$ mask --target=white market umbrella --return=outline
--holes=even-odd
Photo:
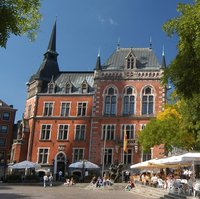
[[[101,168],[97,165],[87,160],[80,160],[80,161],[70,164],[69,167],[70,168],[83,169],[81,168],[90,169],[97,169]]]
[[[15,169],[32,169],[30,168],[35,169],[39,169],[41,166],[39,164],[31,162],[26,160],[27,161],[23,161],[15,164],[11,166],[9,166],[10,168]]]

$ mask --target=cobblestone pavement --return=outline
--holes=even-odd
[[[6,184],[2,183],[1,185],[0,183],[0,199],[66,199],[79,199],[77,198],[86,199],[124,199],[122,198],[129,199],[145,199],[149,198],[138,194],[131,191],[126,191],[124,190],[125,184],[116,184],[112,187],[96,189],[97,188],[91,188],[90,185],[86,184],[77,184],[73,186],[68,187],[64,185],[59,185],[51,187],[47,186],[49,187],[44,188],[41,184],[39,185],[34,185]]]

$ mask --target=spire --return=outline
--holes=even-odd
[[[49,44],[47,50],[48,51],[56,53],[56,21],[55,21],[52,31],[51,36],[49,42]]]
[[[163,44],[162,57],[162,68],[166,68],[166,64],[165,55],[165,51],[164,46]]]
[[[101,70],[101,66],[100,53],[100,49],[99,49],[97,58],[96,63],[96,70]]]
[[[42,63],[36,74],[35,73],[34,78],[41,79],[49,81],[51,80],[52,76],[56,77],[57,76],[59,72],[59,68],[57,60],[58,53],[56,51],[56,20],[55,22],[52,31],[48,46],[46,53],[44,54],[44,58]]]

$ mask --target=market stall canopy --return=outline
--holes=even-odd
[[[135,164],[130,167],[132,169],[138,168],[139,169],[146,169],[163,168],[174,168],[188,166],[193,166],[191,165],[198,162],[199,164],[200,162],[200,153],[194,152],[189,152],[191,153],[187,153],[180,155],[174,156],[158,159],[153,159],[146,161]]]
[[[189,164],[187,165],[191,164],[190,165],[195,161],[196,162],[200,162],[200,153],[192,152],[188,152],[190,153],[187,153],[180,155],[168,157],[155,160],[155,163],[164,164],[175,164],[184,165]]]
[[[35,169],[39,169],[41,166],[39,164],[31,162],[26,160],[27,161],[23,161],[15,164],[11,166],[9,166],[10,168],[15,169],[32,169],[30,168]]]
[[[80,160],[80,161],[73,163],[69,165],[69,168],[73,168],[82,169],[82,168],[89,169],[97,169],[101,168],[97,165],[87,160]]]

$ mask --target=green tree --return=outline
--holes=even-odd
[[[41,18],[41,15],[39,11],[41,4],[40,0],[0,0],[0,31],[0,46],[5,48],[8,40],[11,34],[13,34],[19,36],[26,34],[31,40],[35,40],[36,33],[39,27],[39,23]]]
[[[177,44],[178,53],[175,59],[171,63],[165,72],[165,78],[166,82],[169,79],[174,85],[178,95],[180,95],[186,98],[191,98],[195,94],[200,93],[200,33],[200,0],[194,0],[194,4],[178,4],[177,9],[180,14],[179,16],[170,20],[164,24],[163,28],[166,33],[170,36],[177,35],[179,39],[178,46]]]
[[[196,133],[191,133],[191,129],[188,129],[188,126],[185,124],[186,120],[180,112],[184,110],[183,104],[186,102],[177,102],[177,104],[168,106],[164,111],[158,114],[156,118],[150,121],[146,126],[146,128],[139,133],[139,142],[142,146],[145,151],[149,150],[152,147],[156,145],[164,144],[166,151],[166,153],[172,149],[174,147],[176,147],[188,150],[194,148],[192,149],[197,148],[199,142],[200,141],[196,139]]]

